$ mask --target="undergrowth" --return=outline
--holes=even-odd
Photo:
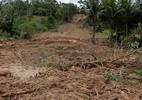
[[[42,57],[38,55],[37,57],[36,55],[34,66],[37,67],[41,67],[39,68],[44,67],[48,67],[55,68],[56,66],[56,60],[58,56],[55,54],[50,55],[48,56],[47,54],[45,58]]]
[[[129,69],[127,70],[131,73],[135,73],[137,75],[142,76],[142,71],[141,70],[137,70]]]
[[[108,73],[104,74],[104,78],[106,82],[113,81],[121,82],[124,78],[123,77],[123,76],[113,74],[112,72],[106,72]]]

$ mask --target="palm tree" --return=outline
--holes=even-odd
[[[97,29],[97,25],[98,27],[100,17],[103,11],[99,8],[102,8],[100,7],[100,3],[99,0],[87,0],[89,1],[85,1],[86,7],[87,7],[87,11],[86,14],[87,12],[86,23],[87,23],[94,28],[92,30],[93,34],[92,32],[93,38],[93,42],[95,42],[95,37]]]
[[[119,20],[119,15],[120,9],[118,9],[118,6],[116,0],[102,0],[102,8],[104,9],[103,12],[102,20],[108,25],[109,29],[109,39],[110,41],[113,34],[112,33],[112,28],[113,30],[115,25],[116,25],[116,26],[115,30],[116,29],[118,25],[117,24],[118,18]]]
[[[121,17],[125,24],[125,35],[127,38],[128,34],[129,30],[130,32],[130,25],[134,25],[135,23],[132,21],[138,18],[137,17],[136,15],[139,13],[140,9],[140,5],[137,3],[132,3],[132,0],[119,0],[119,7],[121,10],[120,15],[121,13]]]
[[[142,18],[141,20],[142,14],[141,15],[142,9],[142,3],[139,2],[142,0],[137,0],[137,3],[135,0],[135,3],[130,0],[86,0],[82,2],[85,3],[87,10],[87,18],[86,22],[93,26],[93,37],[95,40],[95,35],[97,28],[97,26],[101,23],[99,22],[103,22],[108,26],[110,35],[109,37],[110,41],[113,34],[113,30],[114,31],[116,32],[117,40],[119,40],[119,36],[122,34],[123,36],[124,34],[123,35],[124,32],[126,37],[132,28],[133,29],[136,28],[139,22],[141,22],[142,24]]]

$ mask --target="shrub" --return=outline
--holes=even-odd
[[[131,49],[133,52],[136,48],[137,50],[140,46],[140,43],[142,39],[141,35],[139,34],[133,34],[129,36],[128,39],[125,40],[129,41],[127,43],[127,47]]]
[[[0,40],[13,40],[15,38],[9,36],[11,35],[5,31],[3,32],[1,29],[0,31]]]
[[[112,80],[113,81],[117,81],[117,82],[123,79],[122,78],[122,77],[119,76],[112,73],[113,72],[109,72],[105,74],[104,75],[105,82],[106,80],[107,82]]]
[[[48,17],[41,17],[40,19],[40,23],[46,25],[48,22]]]
[[[47,27],[40,23],[36,23],[36,24],[35,30],[38,32],[44,32],[48,31],[48,27]]]
[[[31,38],[30,37],[31,35],[29,33],[21,31],[20,34],[20,38],[25,39]]]

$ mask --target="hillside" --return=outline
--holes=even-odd
[[[140,48],[135,54],[129,51],[121,49],[114,49],[107,46],[102,42],[94,45],[89,42],[91,36],[88,34],[88,30],[81,29],[79,24],[75,23],[68,23],[59,27],[59,32],[49,32],[41,33],[33,35],[31,39],[27,40],[19,40],[5,41],[1,41],[0,48],[0,100],[68,100],[130,100],[142,100],[142,61],[142,52]]]

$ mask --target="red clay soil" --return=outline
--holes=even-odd
[[[109,69],[105,68],[94,68],[86,70],[84,70],[80,68],[72,67],[69,71],[65,72],[57,70],[52,70],[50,69],[45,72],[39,73],[38,77],[28,79],[23,81],[13,77],[0,77],[1,82],[0,83],[0,89],[1,87],[0,94],[0,99],[3,100],[10,100],[8,99],[15,100],[21,100],[19,99],[26,100],[68,100],[66,99],[73,100],[141,100],[142,98],[142,91],[137,88],[131,87],[126,84],[118,83],[114,81],[108,82],[108,83],[104,81],[104,79],[102,75],[102,73]]]
[[[77,23],[82,20],[85,16],[84,14],[75,14],[72,19],[72,23]]]
[[[88,40],[83,40],[79,38],[70,37],[70,36],[58,33],[42,33],[33,35],[31,39],[27,40],[2,41],[0,47],[0,100],[68,100],[129,100],[142,100],[142,53],[141,48],[134,54],[129,51],[124,50],[120,49],[116,49],[110,48],[104,45],[95,45],[91,44]]]

